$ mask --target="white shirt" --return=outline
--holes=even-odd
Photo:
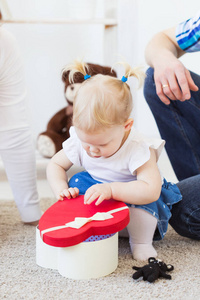
[[[137,176],[136,170],[146,162],[150,159],[150,148],[155,149],[156,153],[157,161],[165,144],[165,141],[160,139],[146,139],[135,129],[133,127],[127,139],[120,149],[116,153],[110,157],[106,158],[103,157],[95,158],[89,156],[82,146],[82,145],[76,134],[74,127],[70,127],[70,137],[63,144],[63,148],[66,155],[71,162],[75,165],[84,167],[87,172],[96,180],[102,182],[127,182],[131,181],[136,180]]]

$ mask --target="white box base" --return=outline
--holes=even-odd
[[[53,269],[57,269],[59,273],[63,276],[67,278],[76,279],[89,279],[102,277],[107,275],[115,271],[118,265],[118,232],[111,237],[103,240],[91,242],[83,242],[74,246],[66,247],[63,248],[59,247],[50,246],[46,244],[42,241],[38,227],[36,227],[36,264],[42,267]]]

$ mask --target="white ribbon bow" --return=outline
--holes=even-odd
[[[88,218],[84,217],[76,217],[74,221],[70,222],[65,224],[66,227],[69,227],[78,229],[80,228],[89,222],[94,221],[102,221],[113,218],[113,216],[107,212],[97,212],[97,213],[93,215],[94,216]]]
[[[78,229],[80,228],[89,222],[94,221],[102,221],[113,218],[112,213],[113,213],[129,208],[126,206],[125,206],[106,212],[98,212],[93,215],[93,216],[88,218],[84,217],[76,217],[74,220],[74,221],[66,223],[65,225],[58,226],[49,228],[42,231],[41,232],[41,237],[43,240],[43,236],[45,233],[61,229],[69,227],[72,228]]]

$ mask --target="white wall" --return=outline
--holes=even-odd
[[[104,52],[103,47],[103,25],[92,25],[42,24],[17,24],[4,24],[3,26],[12,32],[17,39],[19,43],[24,61],[25,70],[30,102],[34,137],[36,138],[39,133],[45,130],[48,120],[60,109],[67,105],[64,96],[64,85],[61,79],[61,71],[65,65],[78,57],[83,58],[85,61],[103,64],[103,56]],[[59,19],[71,17],[71,13],[68,8],[74,9],[70,4],[74,1],[64,0],[7,0],[10,9],[14,19]],[[88,17],[84,15],[83,0],[76,0],[79,4],[81,12],[81,18]],[[95,11],[96,16],[100,15],[101,11]],[[78,17],[77,14],[72,17]]]
[[[104,39],[104,25],[75,25],[23,24],[7,24],[3,25],[11,31],[16,37],[19,43],[23,55],[33,123],[33,132],[35,137],[46,128],[46,125],[50,117],[65,105],[65,101],[63,91],[64,86],[61,80],[61,70],[67,63],[78,57],[84,57],[85,60],[90,62],[104,64],[104,63],[112,65],[119,55],[126,58],[128,62],[134,65],[142,64],[146,67],[144,57],[144,49],[149,39],[157,32],[165,28],[172,26],[185,19],[193,15],[199,8],[199,0],[149,0],[104,0],[108,8],[107,16],[112,17],[117,14],[119,19],[119,25],[114,34],[118,32],[117,44],[114,38],[109,37],[113,34],[108,34],[106,40],[111,51],[116,48],[115,54],[110,53],[106,58],[103,45]],[[14,17],[21,18],[63,18],[71,16],[69,8],[69,0],[6,0]],[[142,90],[135,92],[135,85],[134,83],[133,91],[135,102],[135,124],[140,130],[149,135],[159,135],[154,120],[148,107],[144,100],[143,94]],[[71,2],[76,2],[84,18],[85,1],[91,1],[97,5],[95,16],[104,16],[104,9],[103,0],[71,0]],[[185,55],[182,59],[187,67],[196,72],[200,72],[200,66],[196,62],[199,57],[198,53]]]

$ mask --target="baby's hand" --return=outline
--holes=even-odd
[[[90,187],[86,192],[84,198],[84,204],[90,204],[97,199],[95,205],[98,205],[105,200],[112,198],[112,191],[109,183],[105,183],[107,184],[96,184]]]
[[[64,189],[60,194],[58,200],[63,200],[64,197],[69,198],[67,199],[76,198],[79,194],[79,189],[75,187],[76,188],[72,188]]]

